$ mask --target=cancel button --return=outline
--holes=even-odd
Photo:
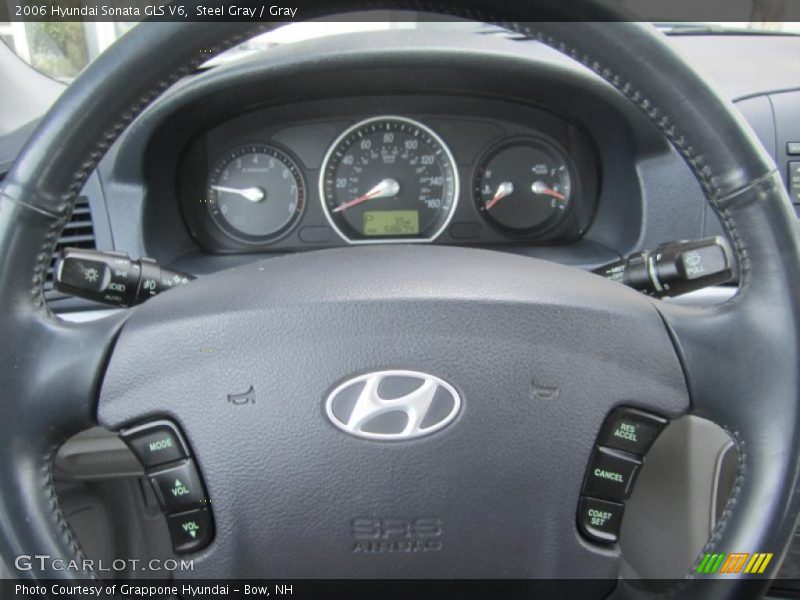
[[[606,448],[598,447],[594,451],[584,486],[584,493],[590,496],[612,500],[623,500],[629,497],[636,476],[641,462],[629,455]]]

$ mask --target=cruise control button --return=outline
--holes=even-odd
[[[121,437],[128,445],[146,469],[186,458],[188,454],[184,445],[174,425],[166,421],[157,421],[120,432]]]
[[[211,515],[209,509],[198,509],[170,516],[167,519],[174,550],[177,553],[185,553],[198,550],[209,544],[213,534],[213,530]]]
[[[176,513],[203,506],[208,503],[202,483],[195,467],[190,459],[177,465],[149,474],[150,478],[163,509],[169,514]]]
[[[617,408],[607,418],[599,435],[598,444],[604,446],[627,451],[643,457],[656,438],[667,424],[667,420],[635,409],[627,408]]]
[[[606,543],[613,543],[617,541],[625,505],[584,496],[580,499],[578,519],[578,524],[581,532],[590,540]]]
[[[584,486],[584,494],[611,500],[624,500],[630,495],[635,478],[641,465],[641,461],[611,449],[598,447],[594,451]]]

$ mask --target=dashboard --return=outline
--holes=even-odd
[[[597,201],[600,167],[590,137],[579,127],[545,111],[504,102],[462,98],[406,96],[376,97],[365,99],[345,98],[291,107],[297,113],[317,116],[293,121],[284,107],[256,110],[224,122],[198,137],[189,147],[179,168],[179,193],[184,220],[199,246],[211,253],[256,252],[394,242],[459,244],[564,243],[577,241],[590,224]]]
[[[75,234],[62,245],[88,244],[153,258],[166,266],[198,276],[281,254],[358,245],[413,243],[490,248],[592,269],[634,252],[678,239],[694,239],[722,233],[688,167],[647,119],[595,73],[538,43],[465,31],[447,35],[422,28],[326,37],[287,44],[188,75],[139,116],[108,153],[83,190],[82,209],[91,219],[75,213]],[[670,39],[711,75],[736,104],[781,169],[789,188],[798,159],[788,152],[800,138],[796,117],[797,83],[790,73],[796,63],[798,38],[762,36],[674,36]],[[30,129],[0,139],[0,158],[14,155]],[[80,301],[51,294],[55,310],[68,311],[87,306]]]
[[[674,224],[688,228],[680,237],[699,238],[705,199],[692,176],[648,120],[597,75],[539,44],[462,33],[443,39],[435,31],[362,33],[306,41],[270,49],[268,62],[259,54],[191,76],[169,91],[136,120],[99,167],[109,220],[127,223],[115,232],[115,246],[134,255],[147,255],[178,270],[200,275],[282,253],[378,244],[410,243],[494,248],[590,268],[613,261],[647,239],[654,244],[674,240]],[[658,173],[639,171],[642,158],[664,169],[683,169],[669,190]]]

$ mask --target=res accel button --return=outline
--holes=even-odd
[[[173,466],[148,474],[161,504],[163,509],[169,514],[176,513],[204,506],[208,504],[203,486],[195,466],[191,460],[187,460]]]
[[[146,469],[159,465],[183,459],[188,456],[184,445],[174,426],[167,421],[157,421],[123,431],[121,436]]]
[[[578,519],[578,524],[581,531],[586,537],[594,541],[612,543],[617,541],[625,505],[584,496],[580,500]]]
[[[667,423],[666,419],[649,414],[639,410],[627,408],[617,408],[607,417],[599,436],[598,441],[599,445],[627,451],[643,457]]]
[[[584,485],[584,493],[589,496],[619,501],[626,499],[630,495],[635,478],[641,465],[640,461],[634,458],[607,448],[598,447],[594,451]]]

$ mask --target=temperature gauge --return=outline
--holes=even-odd
[[[478,209],[490,223],[501,229],[519,235],[527,235],[550,228],[563,220],[569,211],[572,192],[571,176],[566,158],[552,146],[539,140],[522,139],[506,142],[490,151],[481,163],[475,178],[474,189],[475,199]]]

